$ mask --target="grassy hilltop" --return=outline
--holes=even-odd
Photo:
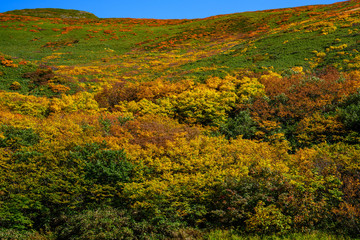
[[[354,0],[332,4],[222,15],[201,19],[176,19],[172,20],[116,18],[104,19],[83,11],[58,9],[25,9],[0,13],[0,239],[244,239],[248,238],[295,239],[344,239],[360,237],[360,1]]]
[[[49,18],[66,18],[85,19],[83,18],[90,19],[97,19],[97,17],[93,14],[88,12],[76,10],[61,9],[51,8],[40,8],[36,9],[28,9],[16,10],[5,12],[5,14],[17,15],[28,16],[36,17]]]

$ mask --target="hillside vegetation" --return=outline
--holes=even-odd
[[[83,11],[52,9],[27,9],[0,13],[0,239],[278,239],[344,239],[360,237],[360,0],[353,0],[333,4],[222,15],[201,19],[181,20],[133,19],[102,19]]]
[[[76,10],[63,9],[49,8],[40,8],[36,9],[28,9],[16,10],[5,12],[5,14],[17,15],[28,16],[36,17],[51,18],[73,18],[77,19],[82,18],[93,19],[97,19],[97,17],[93,14],[88,12]]]

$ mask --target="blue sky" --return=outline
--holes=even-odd
[[[126,18],[124,17],[137,18],[179,19],[202,18],[222,14],[280,8],[319,4],[328,4],[337,2],[340,0],[263,0],[1,0],[0,8],[0,12],[18,9],[31,8],[57,8],[83,10],[93,13],[99,17],[106,18],[111,17]]]

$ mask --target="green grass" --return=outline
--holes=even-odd
[[[224,230],[214,230],[207,235],[204,239],[211,240],[341,240],[356,239],[360,238],[351,238],[346,236],[330,234],[328,233],[315,231],[310,233],[295,233],[282,236],[278,236],[274,235],[270,236],[250,235],[238,235],[236,232]]]
[[[325,35],[319,30],[308,32],[304,31],[318,21],[332,21],[333,15],[326,15],[322,18],[312,17],[309,13],[329,14],[342,8],[352,6],[356,2],[343,2],[338,7],[330,6],[322,6],[311,10],[297,9],[296,14],[290,9],[274,11],[251,12],[232,14],[203,19],[188,20],[180,22],[169,21],[162,24],[151,25],[152,20],[122,19],[100,19],[89,16],[80,11],[56,9],[29,9],[12,11],[7,13],[42,17],[38,19],[30,19],[24,20],[18,15],[16,20],[0,22],[0,44],[2,52],[13,57],[30,61],[36,64],[78,66],[102,66],[121,64],[130,60],[141,65],[146,62],[147,57],[155,59],[154,55],[166,54],[176,49],[174,56],[181,58],[192,52],[203,52],[205,56],[196,56],[185,63],[157,71],[151,67],[135,71],[130,67],[117,68],[116,73],[119,77],[126,75],[131,81],[131,77],[141,76],[142,81],[150,81],[160,77],[175,81],[190,78],[200,82],[204,81],[210,76],[217,76],[222,77],[231,72],[246,68],[255,71],[263,71],[263,67],[274,67],[275,71],[285,71],[294,66],[302,66],[306,69],[310,69],[310,60],[315,57],[314,50],[327,53],[317,68],[321,68],[327,65],[337,63],[339,68],[348,70],[347,64],[342,60],[355,58],[355,50],[360,51],[358,27],[355,23],[345,27],[341,26],[342,22],[334,22],[338,29]],[[24,80],[20,77],[23,70],[8,69],[5,75],[0,77],[5,80],[0,88],[4,90],[11,80],[19,81],[23,86]],[[348,44],[346,49],[326,52],[327,47]],[[158,49],[164,42],[168,43],[173,41],[177,42],[175,46]],[[247,36],[251,33],[268,24],[268,29],[260,31],[255,36]],[[51,18],[65,15],[69,16],[60,20]],[[193,34],[204,34],[204,37],[192,38]],[[74,22],[73,17],[86,16]],[[66,27],[79,27],[66,32]],[[159,61],[166,64],[166,60],[158,57]],[[114,31],[110,34],[105,34],[107,30]],[[74,42],[70,47],[64,44]],[[209,69],[199,71],[200,67]],[[90,78],[97,78],[98,76],[86,76]],[[343,56],[337,53],[344,51]],[[295,26],[287,26],[294,22]],[[309,21],[302,24],[298,24],[303,21]],[[56,58],[50,56],[58,54]],[[109,53],[108,48],[114,51]],[[226,45],[231,42],[231,46]]]
[[[21,65],[17,68],[9,68],[0,66],[0,72],[1,70],[2,74],[0,77],[1,81],[0,82],[0,90],[13,91],[15,91],[23,94],[27,94],[29,91],[29,86],[28,88],[29,83],[29,79],[22,78],[21,76],[25,73],[33,71],[37,68],[33,65],[23,66]],[[11,90],[10,88],[11,84],[16,81],[20,83],[21,85],[21,89],[17,90]]]
[[[37,17],[52,18],[73,18],[77,19],[80,18],[97,19],[97,17],[93,14],[88,12],[76,10],[61,9],[53,8],[39,8],[37,9],[29,9],[15,10],[6,12],[4,13],[8,14]]]

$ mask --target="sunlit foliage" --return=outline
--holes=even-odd
[[[202,19],[182,20],[130,19],[100,19],[88,13],[72,10],[46,9],[14,11],[0,14],[0,192],[0,238],[9,239],[211,239],[214,235],[222,239],[235,239],[237,233],[246,237],[255,234],[274,237],[307,235],[314,236],[321,231],[344,237],[358,237],[360,233],[360,82],[359,1],[347,1],[334,4],[223,15]]]

